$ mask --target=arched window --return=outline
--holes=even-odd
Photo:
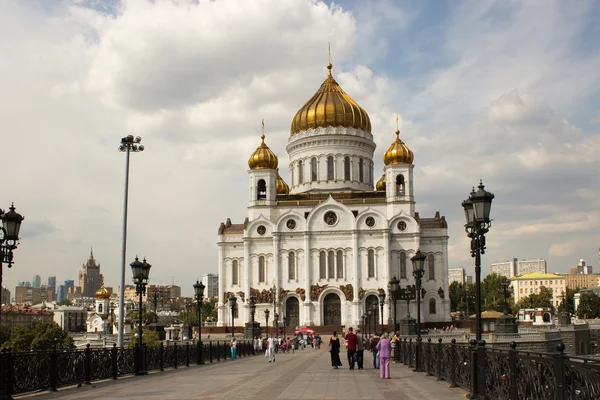
[[[261,256],[260,255],[258,264],[259,282],[266,282],[265,260],[264,256]]]
[[[232,285],[236,285],[239,284],[239,279],[238,262],[237,260],[233,260],[232,265]]]
[[[400,279],[407,279],[407,272],[406,257],[406,253],[401,251],[399,256],[400,258]]]
[[[103,305],[104,304],[100,303],[98,305],[98,311],[99,313],[103,313]]]
[[[295,254],[292,250],[288,255],[288,279],[292,280],[296,280],[295,267]]]
[[[369,250],[368,253],[368,277],[370,278],[374,278],[375,276],[375,257],[374,250]]]
[[[429,301],[429,314],[436,314],[436,300],[433,298],[432,297]]]
[[[345,181],[349,181],[351,179],[350,166],[350,157],[346,156],[344,159],[344,179]]]
[[[431,280],[435,280],[435,274],[434,255],[432,254],[431,253],[428,257],[428,279]]]
[[[396,194],[399,195],[404,195],[405,193],[405,185],[404,176],[400,174],[401,175],[397,175],[396,180]]]
[[[334,168],[335,164],[333,156],[328,156],[327,161],[327,180],[334,180]]]
[[[322,250],[319,255],[319,279],[326,279],[326,253]]]
[[[328,260],[327,258],[328,264],[328,278],[331,279],[335,278],[335,272],[334,257],[334,253],[333,251],[329,251],[328,254]]]
[[[301,159],[299,162],[298,160],[298,174],[299,182],[300,184],[304,183],[303,165],[303,163]]]
[[[317,158],[313,157],[311,160],[311,181],[317,181]]]
[[[265,180],[261,179],[257,181],[257,200],[262,200],[266,199],[267,193],[266,185]]]
[[[337,270],[337,278],[343,278],[343,253],[340,249],[337,253],[337,266],[336,264]]]
[[[360,158],[359,163],[359,182],[361,182],[362,183],[364,179],[364,163],[362,158]]]

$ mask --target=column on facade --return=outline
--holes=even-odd
[[[303,304],[302,311],[302,319],[305,325],[312,325],[312,316],[310,312],[311,300],[310,296],[311,290],[312,275],[311,272],[311,257],[312,253],[310,247],[310,233],[306,232],[304,235],[304,251],[307,256],[304,257],[305,261],[305,300]]]
[[[219,296],[218,309],[218,326],[224,326],[224,308],[223,304],[224,298],[224,291],[225,279],[223,257],[223,251],[222,244],[218,244],[218,269],[219,277],[218,292]]]
[[[352,264],[354,267],[354,271],[351,273],[354,275],[353,296],[354,301],[352,314],[356,324],[360,320],[362,308],[360,307],[361,301],[359,298],[359,294],[361,283],[361,279],[359,271],[358,239],[358,231],[354,230],[352,233]]]
[[[388,287],[388,283],[391,278],[390,251],[390,238],[389,231],[384,231],[383,236],[384,257],[385,269],[385,273],[386,275],[382,286],[385,291]],[[390,308],[391,301],[391,297],[389,291],[386,294],[386,298],[388,302],[388,307],[384,307],[384,320],[386,311],[387,313],[387,323],[391,323],[391,314],[392,310]]]
[[[251,278],[250,267],[250,243],[248,239],[244,239],[244,286],[243,291],[244,289],[245,299],[249,299],[250,291]],[[245,303],[243,307],[240,307],[241,299],[238,299],[238,310],[244,309],[243,317],[242,313],[238,313],[238,318],[243,318],[244,321],[249,320],[249,315],[245,315],[249,312],[249,309]]]
[[[273,233],[273,259],[274,275],[275,281],[276,293],[279,293],[281,287],[280,276],[280,259],[279,255],[280,245],[280,233]],[[275,299],[277,306],[276,305],[277,312],[281,317],[284,316],[279,305],[279,298]],[[272,316],[275,318],[275,315]]]

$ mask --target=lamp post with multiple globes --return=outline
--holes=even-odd
[[[142,317],[143,311],[142,297],[146,292],[146,286],[148,282],[151,265],[145,259],[141,263],[136,255],[135,261],[131,263],[132,273],[133,280],[136,286],[136,293],[139,297],[138,322],[138,340],[135,353],[136,366],[135,370],[136,375],[143,375],[147,374],[144,360],[145,356],[145,348],[143,344],[142,329],[143,321]],[[122,320],[121,316],[118,320]]]
[[[421,344],[422,346],[421,329],[420,325],[421,313],[420,304],[421,294],[422,278],[424,275],[424,267],[426,256],[420,252],[419,248],[415,255],[411,259],[413,266],[413,274],[415,278],[416,286],[417,314],[416,326],[417,328],[416,360],[415,365],[415,371],[419,372],[421,371],[420,358]]]
[[[266,338],[270,337],[269,336],[268,331],[269,331],[269,327],[268,323],[270,311],[267,308],[264,312],[266,324],[265,323],[266,329]]]
[[[378,294],[380,310],[381,330],[381,335],[383,335],[384,331],[384,320],[383,311],[386,295],[385,290],[381,289]]]
[[[202,306],[203,296],[205,285],[197,280],[197,282],[193,285],[195,296],[197,308],[198,318],[198,331],[197,354],[197,364],[204,364],[203,349],[202,338],[201,334],[202,326]]]
[[[400,281],[394,276],[390,281],[389,283],[390,297],[390,301],[392,302],[393,308],[393,329],[395,333],[397,329],[397,318],[396,314],[397,312],[396,308],[397,304],[396,305],[397,299],[397,292],[399,288]]]
[[[19,242],[19,233],[21,224],[24,219],[24,217],[15,211],[14,202],[7,212],[0,209],[0,218],[2,225],[0,228],[0,291],[0,317],[3,300],[1,295],[2,281],[3,265],[5,262],[10,269],[13,263],[13,250],[16,249]],[[10,302],[9,298],[6,303]]]
[[[231,295],[229,298],[229,304],[231,311],[231,333],[232,339],[234,336],[234,323],[235,311],[236,303],[237,299],[235,295]]]

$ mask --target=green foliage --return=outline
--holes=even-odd
[[[546,286],[541,286],[538,294],[533,293],[528,296],[521,299],[516,305],[516,309],[539,308],[544,308],[546,307],[554,309],[552,301],[553,296],[551,290],[545,287]]]
[[[62,306],[71,306],[72,304],[72,302],[68,299],[66,299],[56,303],[57,305]]]
[[[580,294],[580,299],[576,314],[578,318],[582,319],[587,318],[596,318],[600,317],[600,296],[599,296],[592,292],[584,292]]]
[[[0,326],[0,344],[6,343],[6,342],[10,341],[11,335],[11,331],[10,327],[6,326]]]
[[[142,341],[148,348],[155,347],[159,346],[159,338],[158,333],[154,330],[147,329],[143,329],[142,337]],[[131,339],[128,344],[129,347],[132,348],[137,344],[137,336],[136,338],[137,328],[131,335]]]
[[[17,326],[11,341],[4,343],[4,346],[10,347],[15,351],[38,351],[51,350],[54,344],[59,349],[71,349],[75,347],[71,336],[55,323],[37,322],[33,328],[22,325]]]
[[[559,305],[558,310],[560,312],[566,312],[571,314],[575,314],[574,303],[574,295],[580,291],[580,287],[578,287],[574,289],[572,288],[567,288],[565,294],[564,301]]]
[[[501,275],[493,273],[486,276],[481,283],[482,307],[482,311],[497,311],[502,312],[504,309],[504,292],[503,283],[510,283],[509,279]],[[509,287],[509,296],[507,299],[509,307],[509,310],[513,308],[514,302],[510,285]]]
[[[145,325],[149,325],[153,323],[157,323],[158,321],[158,315],[155,313],[151,311],[144,311],[142,315],[143,323]],[[131,318],[137,325],[139,315],[137,311],[132,311],[127,314],[127,317]]]
[[[198,322],[197,304],[193,304],[193,305],[190,311],[183,311],[178,315],[179,320],[187,326],[197,326]],[[217,313],[216,306],[217,300],[211,299],[207,302],[202,303],[202,318],[203,322],[210,317],[217,317]]]
[[[474,285],[467,283],[463,284],[455,281],[450,284],[449,289],[449,296],[451,303],[451,311],[455,312],[458,311],[466,312],[467,308],[465,306],[467,300],[469,313],[473,313],[475,309],[474,298]]]

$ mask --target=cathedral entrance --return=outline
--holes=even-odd
[[[291,297],[287,299],[285,308],[286,312],[288,326],[295,328],[300,325],[299,320],[299,300],[295,297]]]
[[[323,321],[323,325],[341,325],[341,302],[340,298],[337,294],[333,293],[328,293],[325,297],[323,301]]]
[[[376,326],[380,326],[379,325],[381,321],[379,315],[380,308],[379,305],[379,300],[377,296],[375,295],[368,295],[365,301],[365,311],[367,312],[372,309],[373,315],[371,318],[371,324],[373,324],[373,321],[376,321]]]

